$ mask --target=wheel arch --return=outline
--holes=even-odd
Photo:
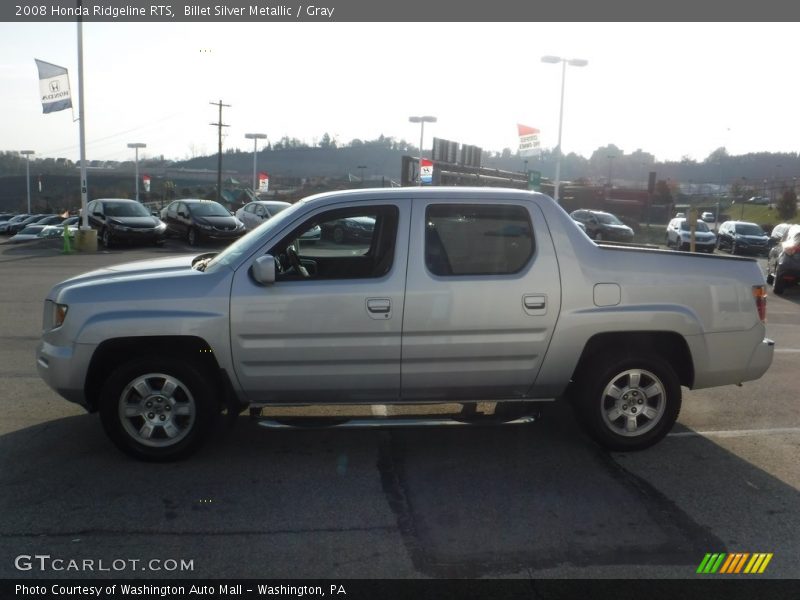
[[[572,382],[578,381],[581,374],[593,360],[610,352],[618,353],[624,356],[635,357],[650,353],[656,354],[668,362],[674,369],[682,386],[693,388],[695,375],[693,362],[690,350],[684,337],[678,333],[667,331],[631,331],[629,332],[610,332],[597,334],[590,338],[585,345],[572,376]]]
[[[216,392],[221,404],[231,407],[238,405],[235,392],[226,371],[221,368],[208,343],[198,336],[142,336],[115,338],[102,342],[93,353],[87,372],[84,388],[88,406],[91,412],[96,412],[99,408],[100,392],[106,379],[117,367],[135,358],[162,354],[168,356],[185,358],[211,376],[218,385]]]

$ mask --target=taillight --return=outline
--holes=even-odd
[[[753,286],[753,295],[760,320],[764,323],[766,320],[766,315],[767,299],[766,288],[763,284],[758,286]]]

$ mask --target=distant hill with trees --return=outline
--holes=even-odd
[[[778,200],[787,189],[795,190],[800,170],[800,158],[797,153],[756,153],[734,156],[719,147],[701,162],[685,156],[679,161],[658,162],[653,155],[640,149],[627,153],[613,144],[596,149],[589,158],[571,153],[562,158],[561,179],[567,181],[645,188],[649,172],[655,171],[660,182],[699,194],[727,194],[741,196],[768,195]],[[260,149],[257,158],[258,170],[270,173],[271,185],[297,185],[309,180],[331,180],[360,182],[362,175],[368,185],[389,185],[400,180],[401,159],[404,155],[419,156],[419,149],[409,142],[382,135],[373,140],[353,140],[341,145],[327,132],[312,146],[294,138],[285,137]],[[217,154],[178,161],[155,159],[140,160],[140,173],[152,175],[154,195],[179,197],[213,195],[216,181]],[[76,164],[68,159],[37,158],[34,154],[30,163],[32,199],[49,210],[79,204],[79,172]],[[133,197],[133,162],[101,163],[94,161],[88,175],[90,197],[114,196]],[[16,152],[0,152],[0,210],[21,210],[26,203],[25,158]],[[554,176],[556,157],[552,150],[544,150],[540,157],[524,160],[508,147],[498,152],[483,150],[482,166],[510,171],[537,170],[546,178]],[[223,150],[223,179],[237,179],[244,187],[252,184],[253,152],[239,147]]]

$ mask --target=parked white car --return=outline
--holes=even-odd
[[[666,234],[666,246],[678,250],[689,250],[691,242],[690,220],[683,218],[676,218],[671,220],[667,227]],[[704,252],[713,253],[716,243],[716,237],[715,233],[711,231],[703,220],[698,219],[696,223],[695,234],[695,250]]]
[[[238,219],[243,222],[248,231],[253,230],[267,220],[271,218],[292,205],[290,203],[282,201],[253,201],[238,209],[235,214]]]

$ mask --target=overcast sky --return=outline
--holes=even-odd
[[[223,110],[224,148],[253,149],[245,132],[266,132],[272,142],[289,135],[313,145],[327,132],[343,144],[354,138],[373,139],[382,134],[419,144],[420,126],[407,122],[410,115],[435,115],[439,121],[425,128],[425,149],[436,136],[494,151],[518,148],[517,122],[539,128],[544,148],[557,145],[561,66],[540,62],[543,55],[588,59],[588,67],[567,67],[562,150],[588,156],[597,148],[613,142],[627,154],[641,148],[659,160],[702,159],[722,145],[733,155],[751,152],[797,152],[800,140],[796,23],[499,23],[264,23],[85,23],[83,28],[87,158],[93,160],[131,160],[130,142],[147,143],[143,155],[179,159],[216,152],[217,100],[232,106]],[[38,156],[78,159],[77,99],[74,110],[42,115],[35,58],[68,68],[74,95],[78,89],[76,23],[0,23],[0,79],[2,86],[0,150],[34,149]]]

